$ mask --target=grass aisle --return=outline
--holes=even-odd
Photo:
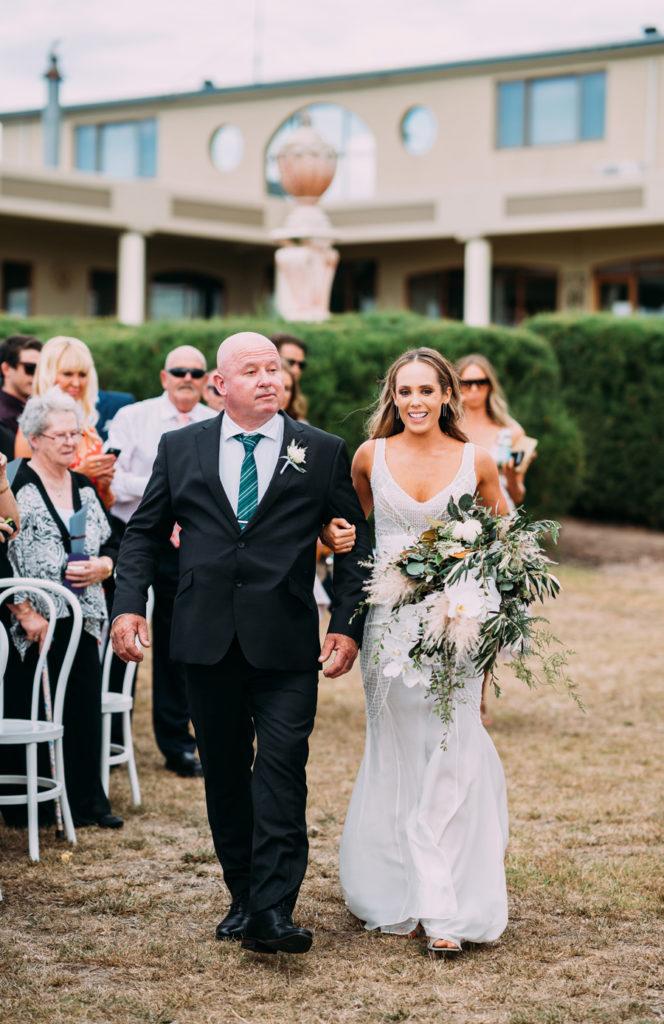
[[[362,750],[364,721],[359,676],[323,684],[310,766],[311,863],[296,916],[317,931],[314,953],[303,957],[260,959],[213,941],[214,928],[226,902],[208,835],[201,784],[164,774],[152,740],[146,680],[141,678],[137,728],[143,810],[131,811],[125,773],[112,775],[112,797],[128,820],[120,835],[82,829],[74,852],[43,833],[41,864],[28,863],[26,835],[0,827],[0,1017],[4,1024],[100,1024],[104,1022],[201,1024],[323,1022],[481,1022],[496,1024],[653,1023],[664,1018],[661,821],[663,732],[662,701],[664,568],[653,566],[562,570],[565,596],[551,612],[555,630],[577,652],[573,668],[589,712],[582,716],[567,699],[547,693],[527,695],[504,672],[505,698],[492,702],[493,736],[507,774],[511,816],[509,856],[510,925],[498,946],[474,950],[457,962],[429,962],[418,943],[366,934],[344,908],[337,879],[337,850],[345,811]]]

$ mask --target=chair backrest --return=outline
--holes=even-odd
[[[71,633],[59,673],[52,706],[52,721],[61,725],[66,687],[73,662],[79,644],[82,628],[82,614],[78,598],[63,585],[47,580],[24,577],[0,578],[0,606],[16,593],[37,595],[46,603],[48,627],[34,673],[31,700],[31,720],[37,720],[39,716],[39,700],[43,674],[47,669],[47,658],[56,626],[56,608],[52,594],[58,594],[69,605],[73,620]]]
[[[113,655],[113,651],[109,634],[104,656],[102,672],[102,697],[109,691],[110,677]],[[125,667],[123,678],[122,694],[126,696],[132,693],[133,682],[138,666],[136,662],[128,662]],[[146,620],[150,623],[152,618],[154,607],[154,592],[151,586],[148,591],[148,596],[146,608]]]
[[[9,653],[9,640],[4,626],[0,621],[0,721],[4,716],[4,680]]]

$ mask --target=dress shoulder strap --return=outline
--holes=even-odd
[[[460,470],[460,475],[465,475],[472,471],[474,472],[476,447],[472,442],[466,442],[464,448]]]
[[[385,448],[386,438],[376,438],[374,443],[373,464],[372,463],[371,477],[372,489],[375,490],[374,484],[383,478],[386,466],[385,453]]]

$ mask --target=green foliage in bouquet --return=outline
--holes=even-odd
[[[436,702],[437,711],[445,727],[452,721],[455,697],[469,676],[488,672],[499,696],[494,670],[501,652],[509,652],[516,676],[531,688],[544,684],[564,688],[581,707],[581,701],[567,671],[568,654],[549,630],[546,618],[531,614],[531,605],[559,595],[561,585],[550,567],[554,564],[544,551],[541,541],[549,535],[555,543],[560,525],[553,520],[531,521],[519,510],[506,517],[498,516],[468,493],[447,505],[447,520],[434,520],[415,543],[389,562],[375,562],[365,604],[391,604],[394,615],[376,657],[385,676],[402,677],[406,685],[424,685]],[[391,643],[390,634],[408,637],[400,651]]]

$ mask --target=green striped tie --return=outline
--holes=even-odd
[[[259,433],[234,435],[236,440],[242,443],[245,453],[241,468],[237,513],[237,517],[240,528],[244,529],[254,514],[258,504],[258,480],[254,452],[255,447],[264,435]]]

